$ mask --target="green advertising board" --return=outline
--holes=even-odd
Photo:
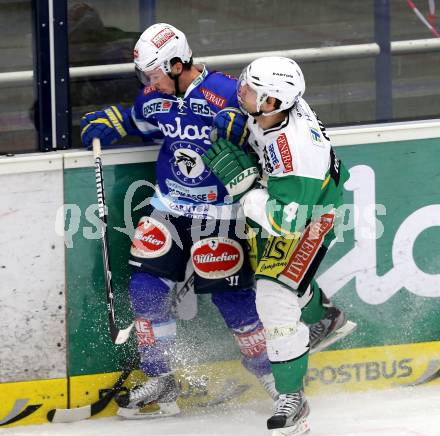
[[[440,337],[440,257],[438,247],[440,243],[440,201],[437,184],[440,158],[440,139],[429,139],[337,147],[336,152],[350,170],[352,176],[346,185],[346,211],[342,238],[331,248],[318,273],[318,280],[322,287],[359,327],[354,334],[335,345],[333,349],[360,348],[434,341]],[[66,249],[66,261],[68,312],[68,363],[70,376],[116,371],[129,362],[136,364],[136,345],[133,336],[127,344],[116,346],[112,344],[108,331],[106,303],[100,241],[96,236],[97,228],[90,221],[92,209],[86,210],[96,202],[94,168],[65,169],[65,205],[69,211],[66,228],[73,224],[77,231],[71,235],[71,247]],[[128,259],[131,238],[122,230],[127,228],[127,219],[124,215],[124,199],[130,186],[137,181],[154,181],[154,163],[108,165],[104,171],[106,195],[109,212],[109,239],[117,319],[120,327],[128,326],[132,317],[127,290],[129,278]],[[188,365],[239,358],[239,353],[221,318],[207,296],[198,297],[198,310],[195,319],[178,322],[178,359]],[[151,189],[143,183],[135,192],[130,205],[136,206],[151,194]],[[134,227],[141,215],[142,209],[131,213]],[[89,239],[89,233],[95,234],[95,239]]]

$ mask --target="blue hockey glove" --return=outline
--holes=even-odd
[[[113,142],[127,135],[127,129],[129,126],[129,112],[125,110],[119,105],[111,106],[99,111],[87,113],[82,117],[80,126],[81,128],[81,138],[82,142],[86,147],[90,147],[94,137],[100,138],[102,146],[108,146]]]
[[[232,107],[228,107],[218,112],[214,117],[210,137],[211,142],[215,142],[220,139],[225,139],[238,146],[242,146],[246,143],[249,133],[247,126],[247,118],[238,108]]]
[[[251,157],[239,147],[224,139],[220,139],[214,143],[210,149],[201,157],[206,166],[209,167],[216,176],[225,186],[228,192],[232,197],[234,202],[252,188],[259,175],[258,169]]]

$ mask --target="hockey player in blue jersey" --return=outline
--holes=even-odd
[[[174,414],[179,412],[176,402],[178,391],[169,359],[173,351],[176,335],[176,322],[171,311],[170,293],[175,284],[184,280],[188,261],[194,270],[194,286],[197,293],[209,293],[239,345],[244,366],[255,375],[273,397],[277,396],[266,351],[263,328],[256,311],[252,269],[246,256],[245,241],[236,236],[235,225],[237,205],[232,203],[224,186],[204,164],[201,157],[211,146],[210,135],[213,116],[224,108],[239,108],[236,93],[236,79],[218,72],[209,72],[205,66],[193,64],[191,50],[183,33],[171,25],[161,23],[149,27],[141,36],[134,49],[134,61],[138,77],[145,86],[131,108],[125,109],[117,105],[87,114],[81,120],[81,135],[84,145],[90,146],[93,137],[99,137],[104,147],[128,134],[151,138],[163,138],[156,166],[157,190],[139,223],[133,238],[129,262],[132,268],[129,292],[135,319],[136,332],[142,370],[150,379],[118,398],[120,415],[129,418]],[[224,130],[231,140],[242,145],[246,139],[246,124],[232,123]],[[159,411],[146,413],[141,407],[149,403],[157,403]]]

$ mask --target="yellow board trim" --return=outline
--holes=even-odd
[[[420,381],[428,376],[429,369],[433,373],[438,372],[438,364],[433,370],[430,366],[437,361],[440,354],[440,342],[429,342],[427,343],[405,344],[400,345],[364,348],[346,350],[328,351],[311,356],[308,373],[305,380],[306,390],[309,394],[344,392],[351,392],[387,389],[400,386],[408,386],[414,384],[425,384]],[[429,384],[440,384],[440,376],[435,377]]]
[[[49,410],[56,408],[68,408],[67,379],[62,379],[42,380],[34,381],[3,383],[0,384],[0,420],[2,421],[11,414],[16,415],[26,410],[35,410],[25,417],[11,424],[5,425],[1,427],[11,427],[47,423],[47,414]],[[20,399],[23,403],[22,407],[14,411]]]
[[[435,377],[438,372],[438,357],[440,353],[440,342],[419,343],[321,352],[310,357],[309,368],[305,381],[305,395],[328,394],[339,392],[353,392],[388,389],[399,386],[405,387],[415,384],[440,385],[440,376]],[[269,399],[255,377],[243,368],[239,360],[210,363],[188,369],[181,369],[177,373],[184,396],[177,401],[182,409],[200,408],[221,397],[233,385],[235,393],[231,399],[225,401],[228,405],[243,404],[254,400]],[[38,409],[25,418],[7,426],[12,426],[48,423],[46,416],[50,408],[67,408],[67,379],[56,379],[0,384],[0,415],[2,420],[11,413],[18,399],[27,399],[27,405],[41,405]],[[99,399],[99,390],[112,387],[120,373],[110,373],[70,377],[70,407],[85,406]],[[128,388],[146,378],[137,370],[130,377],[126,384]],[[117,408],[113,400],[97,417],[101,417],[115,415]],[[402,394],[413,392],[402,390]]]

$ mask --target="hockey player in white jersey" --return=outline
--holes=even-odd
[[[258,156],[263,175],[256,184],[255,163],[240,147],[221,139],[205,154],[204,161],[224,184],[234,199],[240,198],[244,213],[252,227],[251,251],[255,260],[257,310],[266,332],[267,350],[280,397],[275,403],[273,416],[267,421],[267,427],[276,435],[299,435],[309,431],[308,419],[309,408],[304,392],[303,379],[307,371],[309,350],[314,346],[323,348],[351,332],[357,326],[346,319],[344,312],[332,305],[322,292],[314,278],[317,269],[335,236],[334,228],[335,210],[342,203],[343,185],[349,176],[348,171],[336,157],[324,128],[302,96],[305,90],[304,74],[292,59],[276,57],[259,58],[244,69],[238,83],[238,96],[242,109],[249,114],[248,125],[251,134],[249,142]]]

